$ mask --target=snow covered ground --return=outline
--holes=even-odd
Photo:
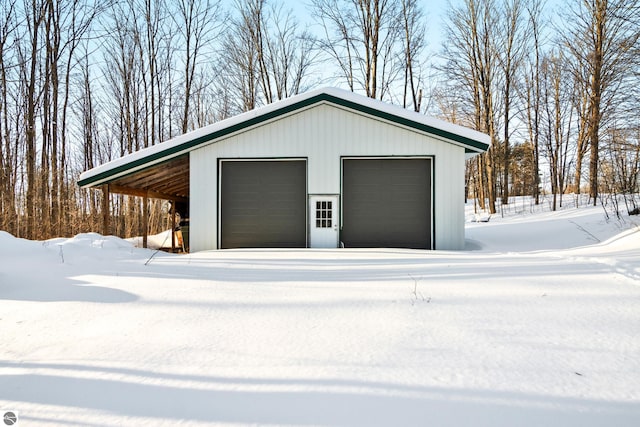
[[[172,255],[139,249],[120,239],[91,234],[42,242],[25,241],[0,232],[0,409],[18,411],[20,425],[102,426],[131,425],[520,426],[639,426],[640,416],[640,218],[605,221],[602,208],[587,207],[538,213],[524,205],[510,207],[487,222],[468,222],[466,252],[396,250],[238,250]],[[468,207],[468,220],[474,219],[473,206]]]

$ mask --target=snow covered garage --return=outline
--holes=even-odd
[[[112,192],[162,198],[189,204],[190,250],[256,247],[392,247],[430,249],[462,249],[464,245],[464,159],[487,150],[489,143],[487,135],[339,89],[325,88],[292,97],[211,125],[121,158],[85,172],[80,176],[79,185]]]

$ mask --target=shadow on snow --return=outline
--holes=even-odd
[[[640,416],[640,407],[634,402],[618,402],[536,395],[526,393],[411,386],[392,383],[321,379],[236,378],[166,374],[137,370],[74,365],[38,364],[25,365],[2,361],[0,367],[35,368],[80,372],[87,371],[136,376],[139,380],[81,378],[60,374],[17,374],[3,375],[3,386],[0,390],[0,400],[89,409],[125,417],[139,417],[179,421],[312,425],[398,425],[409,426],[440,425],[450,419],[463,420],[462,425],[599,425],[634,425]],[[168,381],[183,380],[198,383],[195,387],[148,384],[159,379]],[[30,414],[22,414],[23,420],[29,420]]]

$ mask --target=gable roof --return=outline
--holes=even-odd
[[[269,104],[179,136],[167,141],[124,156],[82,173],[77,184],[83,187],[90,187],[102,184],[127,174],[182,156],[198,147],[215,141],[215,140],[311,106],[316,104],[327,103],[339,106],[444,139],[448,142],[464,147],[466,152],[475,154],[484,152],[489,148],[490,140],[489,136],[477,131],[418,113],[380,101],[337,88],[322,88]]]

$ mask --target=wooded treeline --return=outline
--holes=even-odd
[[[319,86],[334,85],[488,133],[493,144],[489,152],[468,162],[466,191],[490,212],[514,195],[530,195],[538,204],[542,192],[553,194],[553,207],[562,204],[562,194],[587,192],[594,204],[601,195],[622,194],[630,196],[639,193],[640,148],[640,0],[581,0],[553,7],[540,0],[455,0],[445,14],[441,46],[432,44],[428,29],[436,18],[428,14],[428,3],[415,0],[314,0],[301,12],[278,0],[106,0],[3,0],[0,5],[0,229],[21,237],[40,239],[101,229],[101,192],[80,190],[75,183],[81,171],[205,125]],[[125,236],[141,234],[142,203],[135,197],[111,195],[110,206],[114,234]],[[150,208],[151,233],[168,227],[167,203],[155,201]],[[628,197],[630,210],[638,200]]]

